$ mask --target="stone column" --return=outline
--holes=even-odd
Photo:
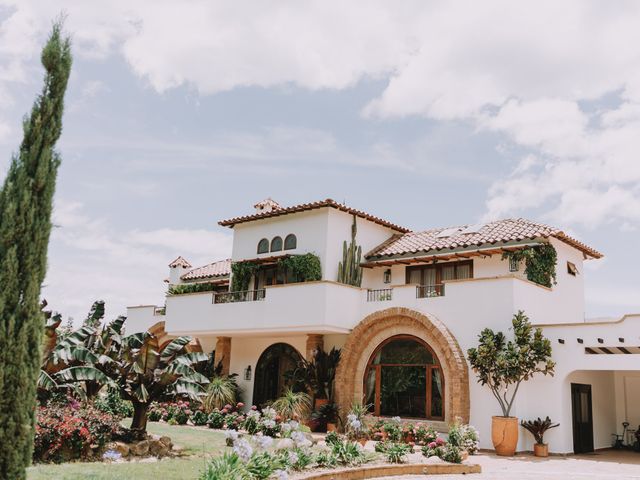
[[[324,349],[324,336],[320,334],[308,334],[306,344],[306,351],[305,355],[307,360],[310,361],[313,359],[314,353],[315,351]]]
[[[215,348],[215,355],[214,360],[216,367],[221,360],[222,362],[222,375],[228,375],[230,366],[231,344],[231,337],[222,337],[217,337],[217,340]]]

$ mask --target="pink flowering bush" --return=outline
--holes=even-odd
[[[89,405],[81,405],[77,402],[72,401],[67,404],[55,404],[42,407],[38,407],[35,434],[33,462],[53,462],[57,463],[74,459],[88,459],[99,455],[104,448],[105,444],[121,433],[122,429],[119,422],[122,418],[99,410]]]

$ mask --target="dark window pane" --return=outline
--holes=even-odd
[[[294,234],[290,234],[286,236],[284,244],[284,249],[286,250],[295,249],[297,246],[297,240],[295,235]]]
[[[265,253],[269,252],[269,242],[267,239],[263,239],[258,243],[257,252],[258,254]]]
[[[282,250],[282,238],[278,236],[277,236],[272,239],[271,246],[271,252],[280,251]]]
[[[380,410],[381,415],[390,416],[415,417],[425,417],[426,391],[426,367],[395,367],[383,366],[381,369],[381,377]]]
[[[415,340],[407,339],[398,339],[390,342],[383,346],[379,353],[373,359],[373,364],[435,364],[434,359],[430,351],[423,345]]]
[[[433,368],[431,371],[431,417],[442,417],[443,415],[442,381],[441,373],[439,368]]]

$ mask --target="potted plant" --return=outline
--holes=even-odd
[[[547,430],[560,426],[557,424],[553,424],[548,416],[543,420],[540,417],[532,421],[522,421],[521,425],[531,433],[534,437],[536,442],[534,445],[534,455],[538,457],[548,457],[548,444],[544,443],[543,437]]]
[[[317,410],[323,405],[331,402],[333,398],[335,374],[340,359],[341,349],[332,348],[329,353],[322,350],[315,351],[312,360],[301,359],[293,370],[287,373],[286,375],[292,384],[297,386],[306,388],[313,396],[314,400],[314,408]]]
[[[327,432],[329,432],[337,430],[337,422],[339,419],[339,407],[334,402],[323,404],[313,412],[311,418],[324,430],[325,428]]]
[[[488,386],[501,407],[502,416],[492,416],[492,440],[497,455],[508,456],[515,454],[518,438],[518,418],[509,416],[521,382],[531,379],[537,373],[553,375],[555,364],[551,358],[552,350],[550,341],[543,336],[540,328],[533,329],[524,311],[520,311],[512,318],[513,340],[508,340],[502,332],[495,332],[488,328],[483,330],[479,336],[479,346],[468,350],[468,356],[471,366],[478,377],[478,382]]]

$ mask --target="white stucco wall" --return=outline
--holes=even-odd
[[[165,320],[165,316],[157,313],[157,307],[153,305],[144,305],[140,306],[132,306],[127,308],[127,319],[125,323],[125,328],[126,334],[132,334],[146,331],[147,330],[158,322]]]

